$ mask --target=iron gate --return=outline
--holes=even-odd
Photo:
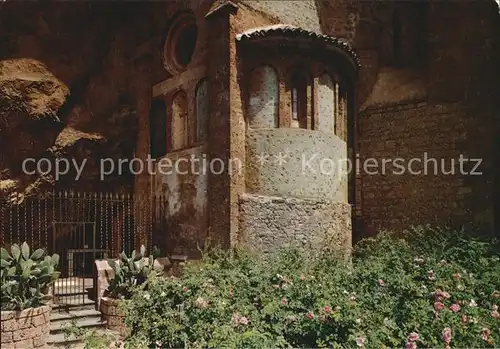
[[[0,245],[8,249],[13,244],[28,243],[32,249],[43,248],[60,256],[60,263],[58,268],[61,273],[60,280],[53,286],[54,302],[68,306],[92,303],[95,302],[95,277],[94,272],[95,260],[109,257],[116,258],[122,250],[129,253],[143,244],[150,250],[154,241],[165,235],[165,216],[166,198],[162,196],[97,193],[75,193],[66,191],[57,193],[45,193],[36,197],[7,199],[0,197]]]
[[[54,285],[53,289],[54,297],[54,303],[67,306],[82,305],[93,303],[94,287],[94,260],[107,257],[107,250],[97,248],[96,239],[96,226],[95,222],[53,222],[53,242],[52,251],[60,256],[59,269],[61,273],[60,277]]]

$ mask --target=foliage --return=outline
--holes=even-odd
[[[5,248],[0,248],[1,254],[1,266],[0,270],[1,284],[1,310],[22,310],[26,308],[41,306],[51,299],[51,295],[49,295],[49,288],[61,273],[56,270],[59,260],[59,255],[55,254],[51,256],[46,255],[45,249],[38,249],[30,254],[30,248],[25,241],[21,246],[13,243],[10,254]]]
[[[144,245],[142,245],[139,251],[133,250],[129,258],[124,251],[120,254],[118,263],[111,259],[106,260],[114,272],[114,278],[110,280],[109,285],[107,290],[110,297],[118,299],[129,299],[132,294],[132,289],[136,286],[140,286],[145,284],[150,274],[161,270],[160,266],[154,268],[154,260],[158,257],[159,252],[156,248],[149,257],[145,256],[146,250]]]
[[[311,258],[291,249],[266,259],[238,250],[232,255],[218,251],[206,254],[200,262],[188,263],[181,277],[162,278],[154,277],[149,280],[148,290],[136,289],[125,310],[126,323],[132,331],[127,343],[132,347],[184,347],[188,348],[217,347],[231,348],[294,347],[344,348],[357,347],[377,348],[408,347],[492,347],[500,345],[500,316],[497,309],[500,299],[500,265],[498,244],[467,237],[464,233],[426,227],[412,229],[401,235],[386,233],[372,239],[365,240],[355,247],[352,261],[348,266],[333,255]]]
[[[101,349],[118,348],[120,347],[119,342],[108,333],[104,336],[101,332],[100,334],[96,329],[92,329],[79,327],[76,320],[72,320],[69,326],[68,326],[63,329],[64,337],[67,343],[66,348],[72,348],[71,340],[75,339],[83,341],[83,349]]]

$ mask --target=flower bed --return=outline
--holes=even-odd
[[[498,309],[500,302],[500,249],[492,242],[473,239],[456,232],[425,228],[403,232],[404,239],[395,234],[383,234],[377,238],[363,241],[354,250],[352,264],[346,265],[332,254],[304,256],[295,251],[284,251],[277,256],[265,259],[238,251],[234,257],[220,252],[206,255],[201,262],[188,263],[181,278],[151,278],[147,290],[136,290],[125,310],[125,321],[131,332],[128,342],[138,347],[272,347],[364,347],[369,348],[400,347],[413,348],[422,347],[494,347],[500,345],[500,315]]]

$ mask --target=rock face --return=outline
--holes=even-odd
[[[110,191],[128,190],[134,177],[125,173],[121,176],[108,176],[102,181],[99,176],[100,159],[109,157],[115,159],[132,157],[137,133],[134,53],[136,48],[137,38],[145,35],[144,25],[129,30],[131,17],[144,11],[139,3],[122,6],[86,2],[72,4],[40,3],[23,3],[7,1],[0,3],[0,114],[0,198],[13,197],[17,200],[43,191],[76,187],[81,191],[105,188]],[[46,172],[49,161],[53,168],[55,161],[67,159],[80,165],[87,159],[79,181],[75,181],[77,173],[73,167],[65,175],[57,176],[54,171]],[[48,159],[40,171],[36,171],[35,160]],[[35,159],[23,170],[23,161],[29,158]]]

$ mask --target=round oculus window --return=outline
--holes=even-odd
[[[198,33],[198,29],[196,25],[195,18],[189,14],[185,14],[180,16],[174,21],[170,27],[164,47],[164,64],[166,69],[173,74],[178,73],[186,69],[187,65],[191,62],[192,57],[196,47]]]

